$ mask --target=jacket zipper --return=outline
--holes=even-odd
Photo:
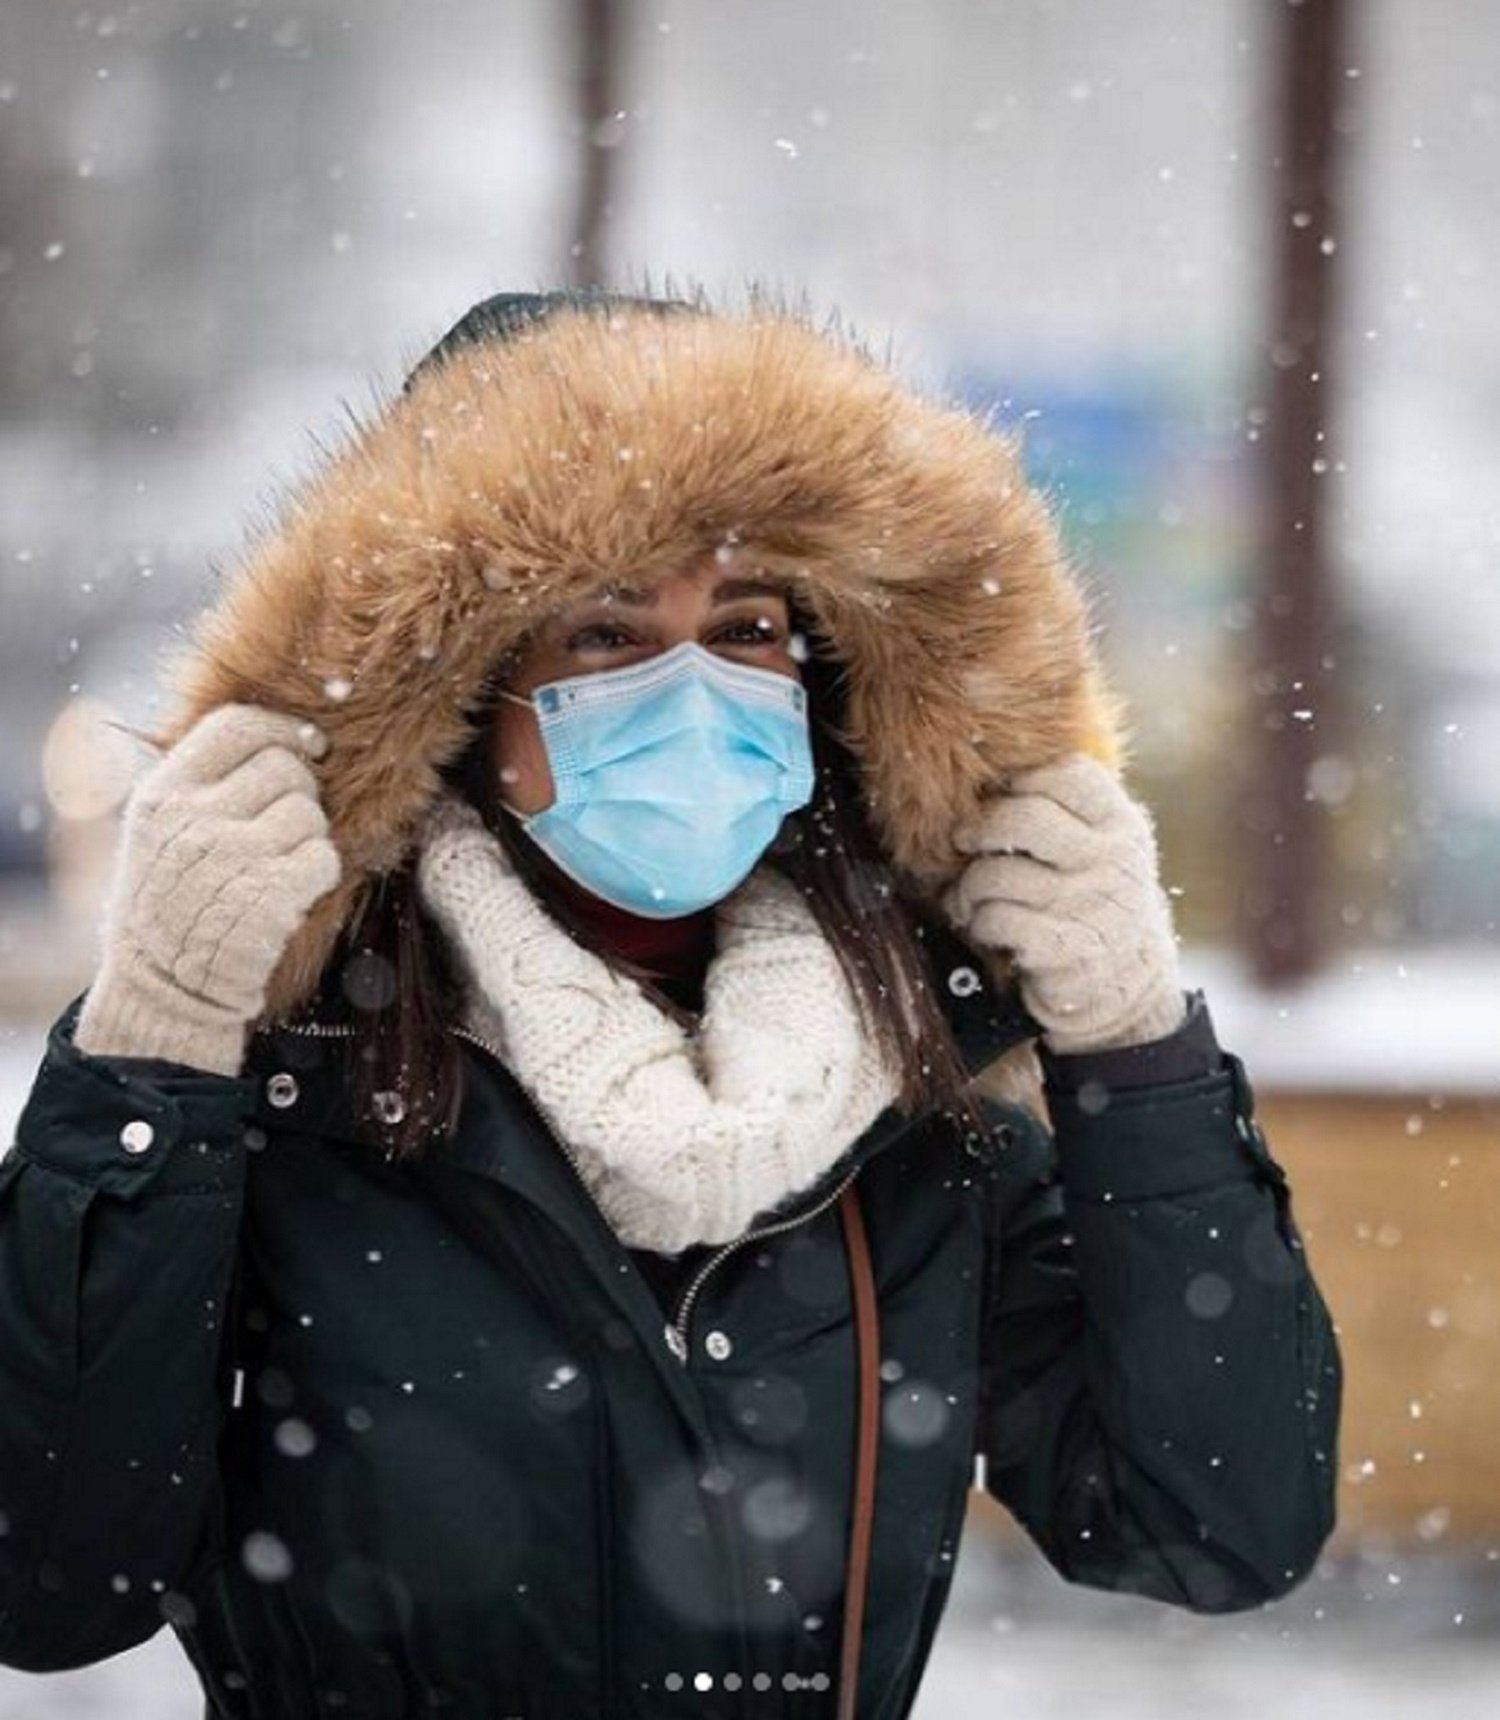
[[[675,1319],[666,1326],[664,1334],[669,1347],[684,1369],[690,1352],[686,1333],[692,1308],[706,1280],[724,1259],[749,1242],[789,1230],[811,1220],[832,1205],[856,1176],[860,1167],[856,1165],[837,1186],[808,1209],[771,1225],[760,1227],[720,1247],[699,1268],[682,1296]],[[552,1139],[557,1143],[595,1207],[599,1206],[583,1177],[574,1149],[558,1135],[538,1107],[537,1112]],[[459,1024],[449,1024],[449,1030],[479,1046],[504,1067],[504,1061],[495,1045]],[[739,1563],[731,1557],[732,1582],[743,1618],[744,1601]],[[708,1444],[712,1464],[719,1465],[718,1444],[710,1436]],[[726,1549],[734,1543],[733,1527],[726,1532]],[[609,1571],[613,1566],[601,1558],[601,1570]],[[613,1647],[607,1649],[608,1664],[613,1664]],[[602,1473],[610,1474],[606,1463]],[[740,1642],[744,1651],[743,1630]],[[601,1522],[613,1520],[601,1516]]]
[[[578,1183],[613,1235],[613,1226],[583,1174],[578,1156],[574,1148],[558,1134],[539,1107],[532,1107],[549,1137],[556,1145],[572,1169]],[[459,1024],[449,1024],[449,1031],[468,1040],[485,1051],[504,1067],[504,1060],[498,1048],[490,1041]],[[664,1336],[669,1348],[679,1361],[685,1363],[686,1351],[678,1349],[681,1339],[672,1325],[668,1324],[664,1329]]]
[[[814,1218],[834,1202],[857,1173],[856,1166],[838,1186],[807,1210],[771,1225],[752,1230],[722,1246],[701,1265],[684,1292],[675,1317],[666,1329],[667,1343],[681,1364],[686,1365],[689,1352],[687,1334],[691,1310],[705,1281],[725,1258],[750,1242],[794,1228]],[[584,1179],[575,1150],[554,1131],[543,1116],[549,1134],[565,1155],[594,1204],[599,1205]],[[503,1064],[503,1059],[495,1046],[465,1027],[454,1024],[449,1030],[474,1042]]]
[[[752,1242],[796,1228],[821,1214],[837,1200],[861,1168],[857,1165],[830,1191],[809,1208],[773,1224],[752,1230],[721,1246],[700,1267],[684,1291],[674,1318],[667,1324],[664,1334],[669,1348],[684,1367],[689,1355],[688,1330],[692,1309],[708,1277],[730,1254]],[[537,1112],[547,1132],[572,1169],[582,1189],[608,1225],[609,1219],[584,1177],[575,1149],[554,1130],[549,1121],[538,1108]],[[312,1022],[305,1024],[277,1024],[277,1030],[317,1037],[333,1038],[350,1037],[355,1030],[347,1025]],[[450,1022],[448,1031],[477,1045],[505,1068],[505,1061],[497,1045],[463,1025]]]
[[[777,1223],[752,1230],[722,1246],[702,1264],[684,1292],[671,1328],[677,1340],[671,1344],[675,1353],[685,1365],[689,1350],[687,1335],[692,1308],[706,1279],[725,1258],[748,1243],[798,1227],[820,1214],[835,1202],[858,1173],[860,1167],[856,1166],[830,1191],[811,1207]]]
[[[559,1136],[540,1109],[535,1108],[548,1134],[560,1150],[574,1171],[580,1184],[593,1205],[607,1218],[583,1175],[579,1159],[574,1148]],[[488,1040],[459,1024],[450,1024],[448,1031],[477,1045],[504,1067],[504,1060],[498,1047]]]

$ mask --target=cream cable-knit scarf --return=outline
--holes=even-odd
[[[445,793],[427,814],[417,872],[421,894],[454,947],[467,983],[466,1026],[498,1045],[509,1068],[575,1155],[585,1181],[626,1245],[674,1254],[694,1243],[723,1243],[742,1234],[756,1214],[813,1183],[894,1099],[899,1085],[861,1025],[853,994],[831,947],[795,886],[763,862],[716,910],[717,948],[706,974],[702,1017],[691,1035],[545,913],[472,806]]]

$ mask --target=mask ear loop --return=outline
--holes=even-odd
[[[504,799],[502,794],[497,793],[495,797],[497,805],[514,819],[524,832],[532,815],[522,813],[515,809]],[[506,689],[497,689],[497,696],[519,706],[536,715],[535,707],[530,698],[517,695]]]

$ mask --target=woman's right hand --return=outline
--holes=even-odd
[[[104,921],[101,970],[80,1011],[73,1043],[90,1054],[165,1058],[221,1074],[239,1073],[247,1028],[264,1007],[267,985],[284,950],[314,903],[336,885],[342,872],[307,756],[320,756],[327,743],[313,724],[253,705],[225,705],[207,714],[139,780],[127,804]]]

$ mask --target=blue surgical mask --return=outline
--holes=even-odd
[[[524,701],[537,716],[555,787],[554,804],[530,817],[518,815],[523,829],[564,872],[601,899],[645,918],[666,919],[688,915],[719,901],[747,877],[789,812],[810,802],[814,781],[805,689],[795,677],[724,660],[688,641],[642,663],[546,683]]]

